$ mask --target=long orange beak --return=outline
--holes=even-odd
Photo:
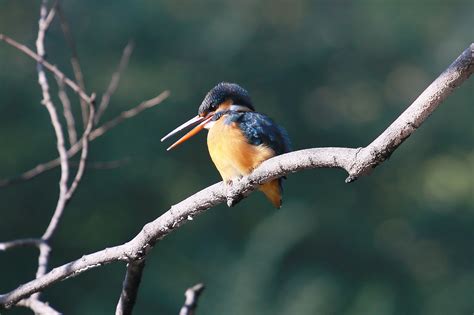
[[[168,146],[167,151],[171,150],[180,144],[186,141],[201,131],[205,126],[212,118],[213,114],[204,117],[198,116],[194,117],[188,121],[176,128],[161,139],[161,143],[162,142],[178,132],[191,126],[197,124],[194,128],[174,143],[169,147]]]

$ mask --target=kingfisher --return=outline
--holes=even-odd
[[[249,174],[264,161],[270,158],[290,151],[291,147],[288,135],[285,129],[279,126],[270,118],[262,113],[256,112],[248,92],[236,83],[221,82],[208,92],[198,109],[198,115],[189,120],[172,131],[160,140],[163,141],[175,134],[191,126],[195,127],[169,147],[167,152],[186,141],[204,129],[208,129],[207,144],[209,153],[212,160],[225,183],[230,184],[234,180]],[[278,178],[259,186],[259,190],[263,192],[275,208],[280,208],[282,203],[282,178]]]

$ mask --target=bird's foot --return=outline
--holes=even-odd
[[[225,182],[226,186],[226,195],[227,203],[228,207],[232,207],[242,200],[245,197],[239,193],[239,183],[241,182],[242,178],[243,177],[237,177],[232,179]]]

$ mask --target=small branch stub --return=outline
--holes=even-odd
[[[198,300],[205,288],[204,284],[200,283],[199,283],[187,289],[185,293],[185,302],[180,311],[179,315],[194,315],[197,307]]]

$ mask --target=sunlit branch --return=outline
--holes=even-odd
[[[415,132],[428,117],[454,89],[467,80],[474,70],[474,44],[471,44],[382,134],[366,147],[360,148],[315,148],[296,151],[275,157],[264,162],[248,176],[235,183],[230,192],[230,198],[237,196],[245,196],[256,189],[261,184],[276,178],[307,169],[322,168],[340,168],[345,170],[349,175],[347,182],[351,182],[363,175],[368,173],[388,158],[406,138]],[[143,259],[156,243],[196,216],[225,201],[229,198],[229,191],[224,183],[220,182],[202,190],[173,206],[169,210],[153,221],[145,225],[139,233],[131,240],[123,244],[80,257],[81,258],[55,268],[40,278],[32,280],[5,294],[0,296],[0,307],[8,307],[36,292],[41,291],[64,279],[78,275],[88,270],[116,261],[125,261],[129,262]]]
[[[34,52],[25,45],[21,44],[9,37],[3,34],[0,34],[0,40],[5,42],[15,48],[22,52],[36,61],[50,71],[55,75],[65,81],[63,82],[67,85],[83,99],[87,103],[91,103],[91,99],[75,82],[70,79],[54,65],[53,65],[46,61],[39,55]]]
[[[70,29],[68,21],[63,11],[61,4],[60,4],[59,0],[57,6],[56,6],[59,18],[62,31],[67,44],[69,46],[71,53],[70,62],[72,66],[75,79],[79,87],[84,91],[86,90],[85,87],[84,78],[77,51],[75,42]],[[88,109],[87,102],[81,98],[80,101],[83,124],[85,126],[87,125]]]
[[[111,80],[107,89],[102,98],[97,110],[97,112],[95,120],[95,124],[97,124],[109,105],[111,96],[114,94],[117,88],[120,81],[121,75],[127,66],[134,47],[133,42],[129,42],[124,49],[118,66],[116,70],[112,75]]]
[[[169,91],[164,91],[154,98],[147,100],[129,110],[124,111],[114,118],[106,122],[92,131],[89,136],[89,140],[92,141],[100,137],[111,129],[127,120],[136,116],[146,110],[162,103],[165,99],[169,97],[170,93]],[[60,159],[56,158],[47,162],[39,164],[33,168],[23,173],[16,177],[3,179],[0,179],[0,187],[4,187],[13,184],[29,180],[47,171],[54,169],[60,165]],[[82,143],[80,140],[67,151],[68,158],[70,159],[78,153],[82,147]]]

